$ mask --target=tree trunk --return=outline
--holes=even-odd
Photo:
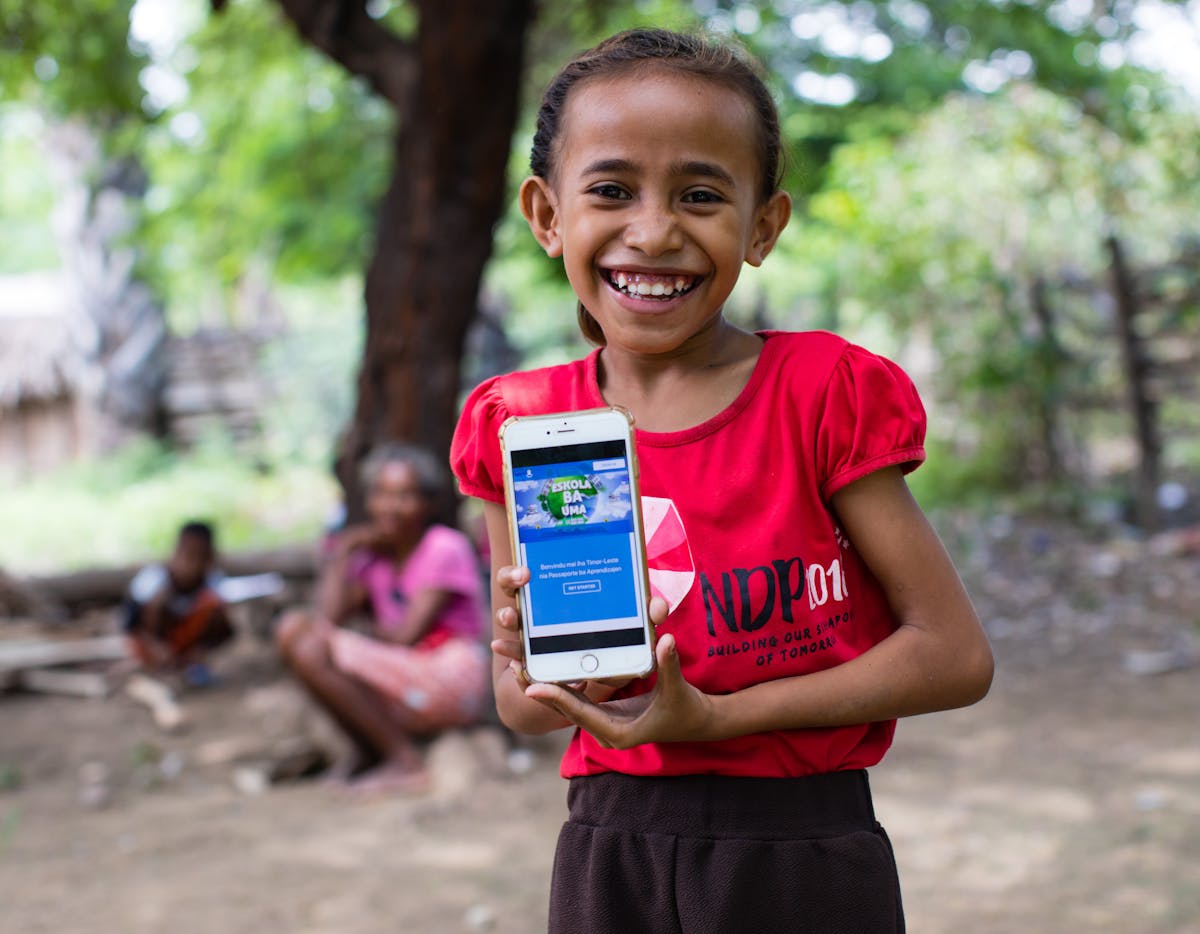
[[[367,272],[365,289],[367,328],[354,417],[340,444],[337,470],[352,517],[362,508],[355,467],[372,446],[387,439],[422,443],[440,457],[446,456],[457,412],[461,360],[467,331],[476,313],[481,275],[491,251],[493,229],[505,201],[505,175],[516,117],[525,34],[532,15],[530,0],[504,0],[483,4],[459,0],[421,2],[419,31],[415,39],[416,69],[399,112],[393,174],[379,213],[375,252]]]
[[[1031,364],[1035,413],[1040,429],[1045,458],[1045,479],[1056,485],[1067,479],[1059,412],[1059,407],[1062,403],[1062,369],[1067,356],[1058,338],[1054,309],[1050,303],[1047,284],[1044,278],[1038,274],[1030,286],[1030,302],[1039,330],[1038,344],[1033,353]]]
[[[1122,246],[1116,235],[1108,235],[1105,244],[1110,256],[1112,288],[1117,310],[1117,325],[1126,380],[1127,395],[1134,424],[1139,456],[1135,477],[1135,506],[1138,523],[1144,530],[1152,532],[1158,529],[1160,522],[1157,494],[1160,477],[1161,444],[1158,422],[1158,408],[1148,386],[1152,363],[1145,342],[1138,333],[1135,320],[1140,310],[1135,282],[1126,262]]]

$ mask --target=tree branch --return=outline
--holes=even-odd
[[[323,52],[353,74],[366,80],[372,89],[391,103],[400,113],[403,109],[408,92],[417,77],[416,53],[412,45],[389,30],[367,13],[365,0],[276,0],[277,5],[293,23],[304,41]],[[212,8],[218,12],[226,5],[227,0],[210,0]]]

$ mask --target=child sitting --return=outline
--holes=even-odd
[[[224,601],[216,589],[223,575],[215,566],[214,530],[207,522],[191,521],[181,526],[173,552],[165,563],[150,564],[139,571],[129,585],[124,611],[124,626],[132,658],[146,669],[158,672],[182,672],[189,683],[205,684],[212,678],[204,663],[208,653],[229,640],[233,634]]]

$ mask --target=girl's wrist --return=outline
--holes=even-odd
[[[736,715],[739,703],[739,691],[728,694],[706,694],[707,709],[699,719],[698,729],[694,731],[696,740],[710,742],[728,739],[741,735],[743,731],[738,728]]]

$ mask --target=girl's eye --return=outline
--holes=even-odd
[[[588,189],[589,193],[608,200],[628,200],[630,196],[624,189],[617,185],[613,184],[601,184]]]
[[[683,195],[682,199],[685,203],[700,204],[705,205],[722,203],[725,199],[720,195],[713,191],[705,189],[699,189],[687,192]]]

